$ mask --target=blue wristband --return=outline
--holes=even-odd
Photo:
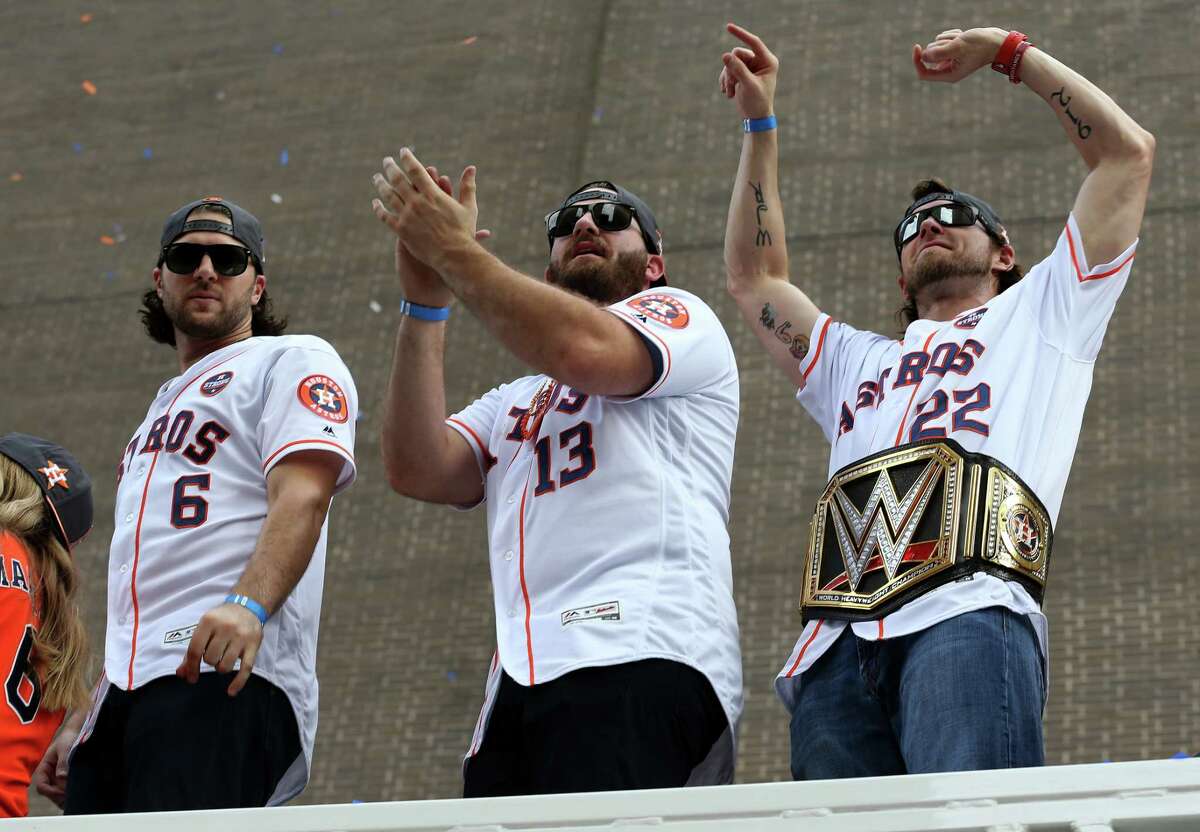
[[[255,600],[245,595],[231,593],[225,597],[225,603],[232,603],[243,607],[249,610],[259,619],[261,624],[265,626],[269,617],[267,610]]]
[[[770,131],[776,129],[777,125],[776,117],[773,114],[762,118],[754,119],[743,119],[744,132],[749,133]]]
[[[420,320],[429,321],[444,321],[450,316],[450,307],[432,307],[414,303],[407,300],[401,300],[400,309],[401,314],[416,318]]]

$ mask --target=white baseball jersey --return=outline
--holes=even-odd
[[[145,418],[126,447],[118,472],[114,533],[110,549],[104,670],[107,681],[125,691],[176,672],[201,615],[222,603],[248,565],[267,513],[267,473],[286,456],[300,450],[325,450],[345,460],[334,493],[348,487],[355,477],[353,450],[358,397],[349,371],[329,344],[311,335],[252,337],[209,354],[160,388]],[[270,803],[283,802],[298,793],[307,782],[317,718],[316,641],[324,578],[327,520],[305,573],[285,601],[266,623],[253,671],[285,691],[295,713],[303,752],[280,782]],[[102,680],[82,736],[85,740],[109,686]]]
[[[525,377],[494,389],[448,420],[475,451],[484,479],[499,658],[493,661],[484,706],[468,756],[479,748],[502,671],[524,686],[539,684],[580,668],[662,657],[694,667],[709,679],[731,726],[691,778],[694,783],[729,782],[733,771],[734,735],[742,704],[741,664],[727,529],[730,483],[739,407],[738,374],[731,345],[716,315],[694,294],[665,287],[640,293],[607,308],[641,334],[655,358],[656,380],[643,395],[625,398],[589,395],[542,375]]]
[[[801,365],[806,384],[796,396],[821,427],[832,446],[827,478],[843,467],[876,452],[921,439],[951,437],[967,451],[987,454],[1013,469],[1043,502],[1053,523],[1057,517],[1091,387],[1094,362],[1116,302],[1128,278],[1137,242],[1112,262],[1092,268],[1086,263],[1078,228],[1072,215],[1050,256],[1032,268],[1023,279],[982,306],[963,312],[950,321],[918,320],[909,325],[901,342],[819,317],[811,335],[812,350]],[[1022,585],[978,572],[968,580],[946,584],[923,595],[882,619],[850,624],[858,637],[871,640],[908,635],[965,612],[998,605],[1029,617],[1038,635],[1044,663],[1047,652],[1046,618]],[[801,675],[834,642],[848,624],[839,620],[810,620],[776,680],[776,690],[791,710]]]

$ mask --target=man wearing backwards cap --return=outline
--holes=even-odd
[[[390,483],[401,495],[462,507],[486,503],[498,647],[487,680],[484,706],[464,764],[464,795],[477,796],[662,787],[729,782],[733,774],[734,731],[741,709],[741,668],[726,522],[739,401],[737,368],[728,338],[714,313],[694,294],[668,285],[656,219],[642,199],[609,181],[592,182],[575,191],[545,218],[550,255],[543,282],[510,269],[476,242],[475,170],[465,169],[455,199],[448,181],[405,149],[376,176],[375,214],[397,234],[396,262],[404,297],[381,439]],[[455,296],[534,374],[502,384],[447,419],[443,374],[445,323]]]
[[[180,374],[162,385],[120,458],[110,559],[104,669],[90,710],[76,712],[46,755],[41,793],[61,802],[64,785],[67,814],[260,806],[289,800],[307,783],[317,716],[315,647],[323,584],[327,512],[331,497],[353,481],[356,393],[350,374],[329,343],[309,335],[281,335],[285,324],[272,316],[266,294],[264,241],[258,219],[231,201],[212,196],[189,203],[168,217],[141,317],[152,340],[174,346]]]
[[[1008,234],[990,206],[935,179],[919,183],[893,234],[906,329],[900,342],[834,321],[790,281],[778,181],[773,106],[778,61],[759,38],[730,23],[742,45],[724,54],[719,88],[738,105],[746,130],[728,217],[725,252],[729,289],[746,319],[832,445],[827,487],[813,516],[800,593],[803,630],[775,685],[791,714],[792,776],[807,779],[1041,765],[1047,625],[1041,607],[1057,517],[1104,331],[1129,275],[1150,179],[1155,140],[1094,85],[1035,46],[1022,34],[995,29],[947,30],[926,47],[913,46],[912,61],[920,80],[957,82],[989,63],[1014,83],[1024,83],[1049,105],[1089,170],[1053,252],[1022,279]]]

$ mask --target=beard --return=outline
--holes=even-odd
[[[649,255],[647,251],[627,251],[619,253],[613,261],[604,260],[572,261],[563,267],[553,262],[549,264],[547,282],[583,296],[603,305],[609,305],[640,292],[645,284],[645,271]]]
[[[164,312],[175,328],[189,337],[206,340],[220,339],[236,331],[251,313],[250,300],[254,287],[252,283],[242,296],[224,296],[224,307],[215,318],[199,319],[187,309],[187,296],[177,297],[164,291],[162,298]]]
[[[927,303],[952,293],[963,283],[974,284],[991,278],[991,255],[988,251],[957,254],[945,249],[934,250],[931,256],[919,257],[907,282],[908,297],[915,300],[919,294],[926,294],[922,301]]]

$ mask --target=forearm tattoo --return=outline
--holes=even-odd
[[[770,233],[767,229],[763,227],[762,215],[768,211],[761,185],[761,183],[749,182],[754,191],[756,206],[756,217],[757,225],[756,246],[759,247],[772,245],[772,241]]]
[[[772,304],[768,302],[763,305],[760,316],[760,323],[766,329],[772,332],[779,341],[786,345],[790,353],[796,360],[800,360],[807,354],[810,342],[807,335],[799,334],[791,332],[792,324],[790,321],[777,322],[776,313]]]
[[[1066,115],[1076,127],[1079,136],[1081,140],[1086,140],[1090,135],[1092,131],[1091,126],[1087,124],[1079,117],[1072,113],[1068,105],[1074,96],[1067,95],[1064,86],[1049,96],[1052,101],[1057,98]]]

